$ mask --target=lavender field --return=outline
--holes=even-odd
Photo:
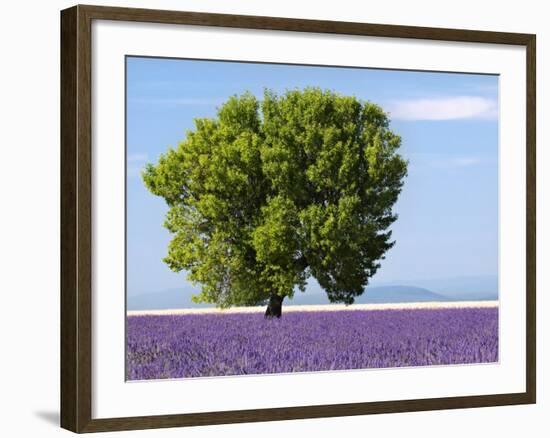
[[[127,323],[127,380],[134,380],[316,371],[497,362],[498,358],[498,308],[481,308],[378,310],[358,310],[303,312],[288,312],[279,320],[266,320],[261,313],[162,315],[129,316]]]

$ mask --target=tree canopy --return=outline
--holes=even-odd
[[[292,297],[296,288],[304,290],[308,277],[315,277],[332,302],[353,303],[355,297],[362,294],[370,278],[375,274],[386,251],[392,247],[390,226],[397,218],[392,209],[400,193],[407,170],[407,162],[397,153],[402,139],[389,129],[389,116],[376,104],[318,88],[307,88],[302,90],[290,90],[280,95],[266,89],[262,101],[249,93],[230,97],[218,110],[215,118],[195,118],[195,127],[187,132],[184,140],[161,156],[156,164],[148,164],[142,174],[146,186],[154,194],[164,198],[169,207],[164,226],[173,234],[165,261],[173,271],[188,271],[188,279],[201,285],[201,293],[193,299],[222,306],[261,304],[272,298]]]

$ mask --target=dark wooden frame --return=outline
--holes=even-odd
[[[535,261],[536,212],[535,197],[536,77],[535,73],[536,35],[510,33],[297,19],[89,6],[80,5],[61,11],[61,426],[75,432],[89,432],[296,419],[462,408],[536,403],[536,318]],[[527,111],[526,141],[527,153],[527,217],[526,253],[527,257],[526,382],[526,392],[519,393],[312,406],[118,418],[92,419],[92,361],[91,250],[92,244],[91,187],[91,26],[92,20],[114,20],[305,32],[500,44],[525,46],[527,55],[526,69],[527,79],[526,95]]]

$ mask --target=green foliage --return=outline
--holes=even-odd
[[[354,297],[362,293],[370,277],[375,274],[385,253],[393,244],[389,227],[397,218],[392,212],[407,172],[407,164],[397,152],[401,142],[400,137],[391,132],[387,115],[375,104],[315,88],[288,91],[281,97],[267,90],[261,103],[250,93],[232,97],[222,105],[215,119],[195,119],[195,129],[187,132],[186,139],[160,157],[156,165],[148,164],[143,173],[143,180],[151,192],[164,198],[170,208],[164,225],[173,235],[165,261],[173,271],[188,270],[188,279],[202,285],[201,293],[194,299],[223,306],[264,303],[271,295],[292,296],[296,286],[303,290],[309,276],[315,277],[333,302],[353,303]]]

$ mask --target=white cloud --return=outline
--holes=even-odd
[[[147,161],[149,155],[141,153],[137,153],[135,154],[129,154],[127,157],[127,161],[130,162],[143,162]]]
[[[466,119],[496,119],[498,115],[498,106],[496,100],[482,97],[470,96],[456,96],[452,97],[425,98],[390,102],[389,109],[391,119],[412,120],[443,120]]]
[[[481,163],[482,161],[480,158],[476,157],[459,157],[451,160],[451,164],[457,167],[467,167],[476,165]]]
[[[130,100],[131,102],[140,104],[153,105],[178,106],[215,106],[221,104],[224,100],[220,98],[135,98]]]
[[[144,153],[135,153],[127,155],[127,177],[135,177],[140,176],[145,164],[148,160],[148,155]]]
[[[407,157],[410,161],[410,168],[424,168],[424,167],[441,169],[460,168],[471,167],[485,164],[489,161],[486,157],[476,156],[449,156],[448,154],[432,153],[412,153],[407,155]]]
[[[141,173],[143,169],[142,167],[135,166],[131,166],[127,168],[127,176],[130,177],[136,177],[141,176]]]

